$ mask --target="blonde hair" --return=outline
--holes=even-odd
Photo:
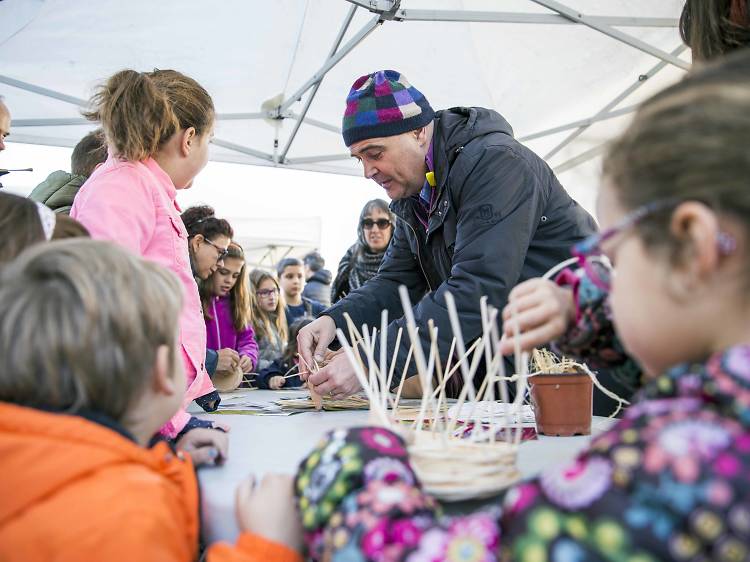
[[[83,239],[71,239],[38,245],[25,252],[0,273],[0,355],[3,359],[0,371],[0,400],[31,407],[71,413],[88,410],[106,415],[120,422],[149,383],[158,347],[167,345],[174,365],[182,289],[176,277],[161,266],[138,258],[113,243]]]
[[[140,161],[154,155],[171,136],[182,129],[193,127],[198,136],[209,130],[213,123],[215,111],[212,99],[205,89],[193,79],[175,70],[155,70],[151,72],[137,72],[133,70],[122,70],[111,77],[105,84],[101,85],[90,100],[91,110],[82,114],[89,120],[101,122],[108,143],[113,149],[115,155],[129,161]]]
[[[285,343],[288,338],[288,326],[285,313],[285,300],[277,280],[271,273],[258,269],[254,269],[249,273],[250,287],[250,299],[252,312],[251,314],[254,330],[258,339],[263,338],[271,340],[273,337],[273,327],[275,327],[281,341]],[[279,293],[279,298],[275,312],[276,318],[272,319],[270,315],[260,307],[256,293],[262,283],[268,279],[272,280]]]

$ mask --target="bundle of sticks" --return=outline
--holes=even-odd
[[[308,410],[336,411],[349,410],[365,410],[369,409],[369,401],[364,397],[356,395],[341,399],[334,399],[330,397],[317,395],[320,399],[319,404],[314,403],[311,397],[295,398],[281,398],[276,403],[283,409],[307,411]]]
[[[526,392],[528,360],[528,354],[521,353],[516,342],[516,375],[505,377],[503,357],[499,350],[498,311],[487,304],[486,296],[480,300],[483,334],[467,351],[454,300],[448,292],[445,297],[453,336],[447,362],[443,367],[438,344],[438,329],[432,322],[428,323],[429,349],[425,350],[420,339],[406,288],[401,286],[400,292],[407,330],[411,343],[404,369],[405,374],[413,357],[423,393],[414,422],[406,426],[399,422],[399,400],[405,376],[401,380],[395,396],[389,392],[397,357],[387,360],[388,311],[382,311],[380,331],[363,326],[361,336],[350,318],[346,317],[349,333],[348,339],[342,330],[337,330],[337,336],[369,401],[372,419],[381,425],[401,434],[407,442],[412,463],[426,490],[446,502],[490,496],[515,483],[520,475],[516,465],[517,450],[524,431],[518,415]],[[464,385],[456,403],[457,411],[469,410],[463,421],[445,416],[447,380],[458,370],[461,374]],[[497,397],[510,406],[501,414],[490,417],[489,423],[482,423],[483,409],[475,406],[480,403],[497,404]],[[484,360],[486,375],[478,390],[474,384],[474,376]],[[470,436],[455,429],[459,423],[472,424]],[[514,402],[509,400],[508,381],[515,381],[516,391]],[[402,331],[398,330],[394,350],[399,348]],[[375,348],[379,337],[379,357],[375,356]],[[452,367],[454,352],[458,359]],[[495,396],[498,386],[500,397]]]

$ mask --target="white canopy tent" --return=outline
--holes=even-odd
[[[176,68],[194,77],[212,93],[218,114],[211,160],[359,175],[361,171],[350,158],[339,135],[345,95],[356,77],[380,68],[394,68],[404,73],[436,109],[458,105],[493,107],[509,120],[519,138],[548,160],[572,195],[589,207],[596,188],[599,155],[605,142],[626,123],[629,115],[643,98],[682,76],[689,63],[689,54],[680,41],[676,23],[684,0],[441,0],[228,0],[210,3],[195,0],[129,1],[103,0],[94,4],[80,0],[7,0],[0,2],[0,89],[13,109],[13,142],[72,147],[92,126],[79,115],[94,86],[119,69]]]

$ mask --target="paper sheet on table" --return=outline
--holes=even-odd
[[[268,415],[285,416],[290,414],[284,411],[274,402],[259,400],[257,395],[251,392],[239,391],[237,392],[224,394],[218,408],[217,413],[242,413],[258,415]],[[299,393],[303,395],[306,393]]]
[[[462,422],[479,420],[482,423],[504,423],[506,409],[508,412],[508,424],[515,425],[519,423],[519,413],[521,425],[525,427],[535,427],[535,415],[530,405],[522,405],[518,414],[511,413],[512,405],[500,402],[484,401],[473,403],[463,403],[460,409],[454,404],[448,411],[448,419],[457,419]]]

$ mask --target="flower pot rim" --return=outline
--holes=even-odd
[[[591,379],[588,374],[582,371],[572,373],[539,373],[529,377],[529,385],[562,384],[580,384],[587,381],[591,382]]]

